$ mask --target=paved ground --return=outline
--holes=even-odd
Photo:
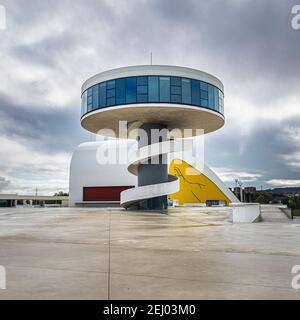
[[[0,265],[5,266],[7,275],[7,290],[0,290],[0,299],[108,299],[157,299],[300,299],[300,290],[291,289],[291,267],[300,263],[300,223],[296,221],[264,222],[253,224],[230,224],[227,220],[227,214],[224,210],[199,208],[171,209],[169,215],[127,212],[116,209],[77,208],[27,209],[20,208],[14,209],[2,208],[0,212]]]
[[[288,222],[286,221],[290,219],[288,217],[280,208],[273,205],[263,205],[261,206],[262,210],[262,219],[266,222]]]

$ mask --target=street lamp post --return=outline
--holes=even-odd
[[[238,179],[238,184],[240,188],[240,201],[243,202],[243,193],[242,188],[243,184],[241,180],[240,182]]]

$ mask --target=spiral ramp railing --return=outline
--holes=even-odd
[[[178,192],[180,188],[179,180],[177,176],[168,174],[168,182],[156,184],[141,186],[125,190],[121,192],[121,205],[125,208],[138,204],[141,201],[156,197],[167,195]],[[183,151],[183,145],[182,140],[168,140],[162,142],[156,143],[139,148],[136,153],[133,153],[130,157],[128,167],[128,171],[133,174],[137,176],[138,174],[138,168],[140,164],[152,158],[162,155],[179,152]],[[188,149],[185,146],[184,149]]]

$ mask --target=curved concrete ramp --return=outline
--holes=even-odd
[[[137,205],[140,201],[170,194],[176,193],[179,189],[179,180],[176,175],[168,174],[168,181],[163,183],[140,186],[130,189],[121,192],[121,205],[126,209],[133,205]],[[141,163],[148,159],[172,152],[177,152],[181,150],[182,144],[175,140],[170,140],[156,143],[139,148],[136,153],[132,153],[130,157],[128,167],[128,171],[135,175],[138,175],[138,169]]]

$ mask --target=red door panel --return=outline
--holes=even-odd
[[[135,187],[133,186],[102,186],[100,187],[83,187],[83,201],[120,201],[120,193],[124,190]]]

